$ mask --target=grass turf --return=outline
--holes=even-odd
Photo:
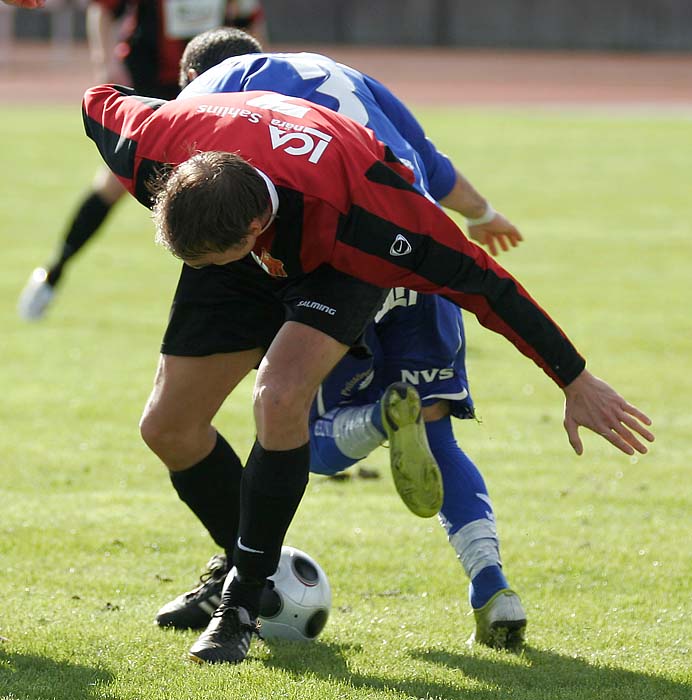
[[[628,458],[590,435],[583,458],[572,455],[561,425],[561,394],[537,368],[469,317],[469,372],[482,423],[456,423],[460,443],[482,468],[495,504],[507,576],[522,596],[529,617],[528,648],[519,656],[464,645],[473,627],[466,600],[466,582],[437,522],[412,518],[394,494],[383,449],[366,460],[383,478],[337,482],[314,476],[286,541],[314,555],[328,572],[334,593],[333,615],[317,644],[254,644],[248,661],[239,667],[200,668],[184,661],[196,633],[161,632],[151,623],[158,606],[191,586],[214,546],[175,495],[163,469],[140,442],[136,422],[150,388],[178,264],[152,243],[153,232],[145,212],[130,200],[118,205],[98,239],[71,268],[47,319],[31,326],[16,319],[15,300],[32,267],[45,262],[98,160],[92,145],[82,136],[78,110],[3,108],[0,116],[5,174],[0,200],[4,269],[0,284],[0,387],[0,636],[0,700],[137,700],[239,697],[320,699],[464,698],[469,699],[689,698],[692,687],[691,659],[689,466],[691,459],[692,336],[689,326],[691,238],[689,181],[692,123],[690,116],[660,113],[468,110],[418,110],[429,132],[496,205],[519,223],[527,241],[502,259],[571,335],[596,372],[653,417],[658,440],[646,457]],[[217,425],[244,456],[253,437],[248,380],[224,408]]]

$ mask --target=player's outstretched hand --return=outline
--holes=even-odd
[[[650,418],[618,394],[610,385],[584,370],[574,381],[564,388],[565,399],[564,427],[568,435],[570,444],[578,455],[583,454],[583,445],[578,433],[579,427],[585,427],[598,434],[626,454],[633,455],[635,451],[643,454],[648,451],[638,436],[649,442],[654,442],[654,434],[645,426],[650,426],[652,422]]]
[[[469,237],[476,242],[487,247],[490,254],[496,257],[501,250],[507,252],[511,247],[515,247],[524,239],[519,231],[508,219],[497,211],[494,218],[487,223],[470,226],[468,230]]]
[[[2,0],[5,4],[22,8],[31,9],[35,9],[40,8],[45,6],[45,0]]]

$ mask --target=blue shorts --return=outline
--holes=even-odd
[[[362,404],[376,402],[386,387],[393,382],[404,381],[416,387],[425,406],[444,400],[449,401],[452,415],[459,418],[474,418],[474,408],[468,385],[465,363],[465,333],[460,309],[442,297],[422,294],[401,287],[390,291],[381,309],[365,332],[365,343],[371,352],[350,352],[336,367],[321,386],[313,408],[313,418],[343,403]]]

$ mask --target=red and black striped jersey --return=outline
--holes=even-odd
[[[206,95],[168,102],[135,96],[127,87],[99,86],[86,92],[83,109],[86,132],[95,142],[104,160],[128,190],[145,205],[151,204],[147,181],[166,164],[175,166],[201,151],[236,152],[271,178],[279,196],[278,215],[267,231],[257,239],[256,254],[271,260],[289,277],[309,272],[326,263],[343,272],[381,287],[406,287],[425,293],[437,293],[476,315],[481,324],[505,336],[561,386],[569,383],[582,371],[586,363],[553,320],[508,272],[462,233],[455,223],[434,203],[411,186],[412,174],[368,129],[343,116],[303,100],[263,91]]]

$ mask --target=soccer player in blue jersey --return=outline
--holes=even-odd
[[[465,363],[466,346],[462,316],[452,303],[438,296],[420,294],[403,288],[394,288],[389,294],[375,321],[366,331],[365,341],[372,353],[370,357],[347,357],[339,363],[321,386],[311,412],[311,472],[332,475],[355,464],[388,439],[391,450],[397,448],[397,434],[386,425],[386,406],[391,392],[406,393],[416,407],[419,394],[424,421],[425,437],[442,476],[444,496],[439,516],[450,543],[470,581],[469,594],[476,621],[475,640],[491,646],[513,648],[523,640],[526,616],[518,596],[511,590],[502,570],[494,512],[483,477],[474,463],[458,445],[452,428],[451,417],[470,419],[475,417],[473,402],[469,391]],[[416,446],[405,444],[409,456],[416,454]]]
[[[395,483],[406,503],[406,479],[397,478],[396,460],[410,457],[439,464],[445,497],[411,509],[423,516],[438,513],[470,582],[470,601],[476,615],[476,640],[493,646],[514,647],[522,640],[527,618],[517,594],[511,590],[502,570],[495,520],[487,489],[479,470],[456,443],[450,417],[473,418],[474,410],[466,379],[464,326],[459,308],[441,297],[425,295],[403,289],[394,289],[364,338],[370,354],[347,355],[323,384],[311,413],[311,472],[333,474],[353,465],[389,438]],[[266,89],[313,101],[350,117],[371,128],[414,173],[418,189],[466,216],[470,234],[494,252],[516,245],[522,238],[517,229],[482,197],[445,156],[438,151],[408,109],[381,82],[326,57],[312,53],[264,54],[255,40],[240,31],[226,28],[203,33],[188,44],[181,62],[181,93],[178,99],[204,94]],[[203,610],[210,615],[224,567],[223,560],[212,559],[212,577],[193,595],[188,594],[164,607],[156,618],[161,625],[186,626]],[[388,424],[387,415],[393,401],[398,405],[397,425]],[[421,400],[425,428],[420,422]]]

